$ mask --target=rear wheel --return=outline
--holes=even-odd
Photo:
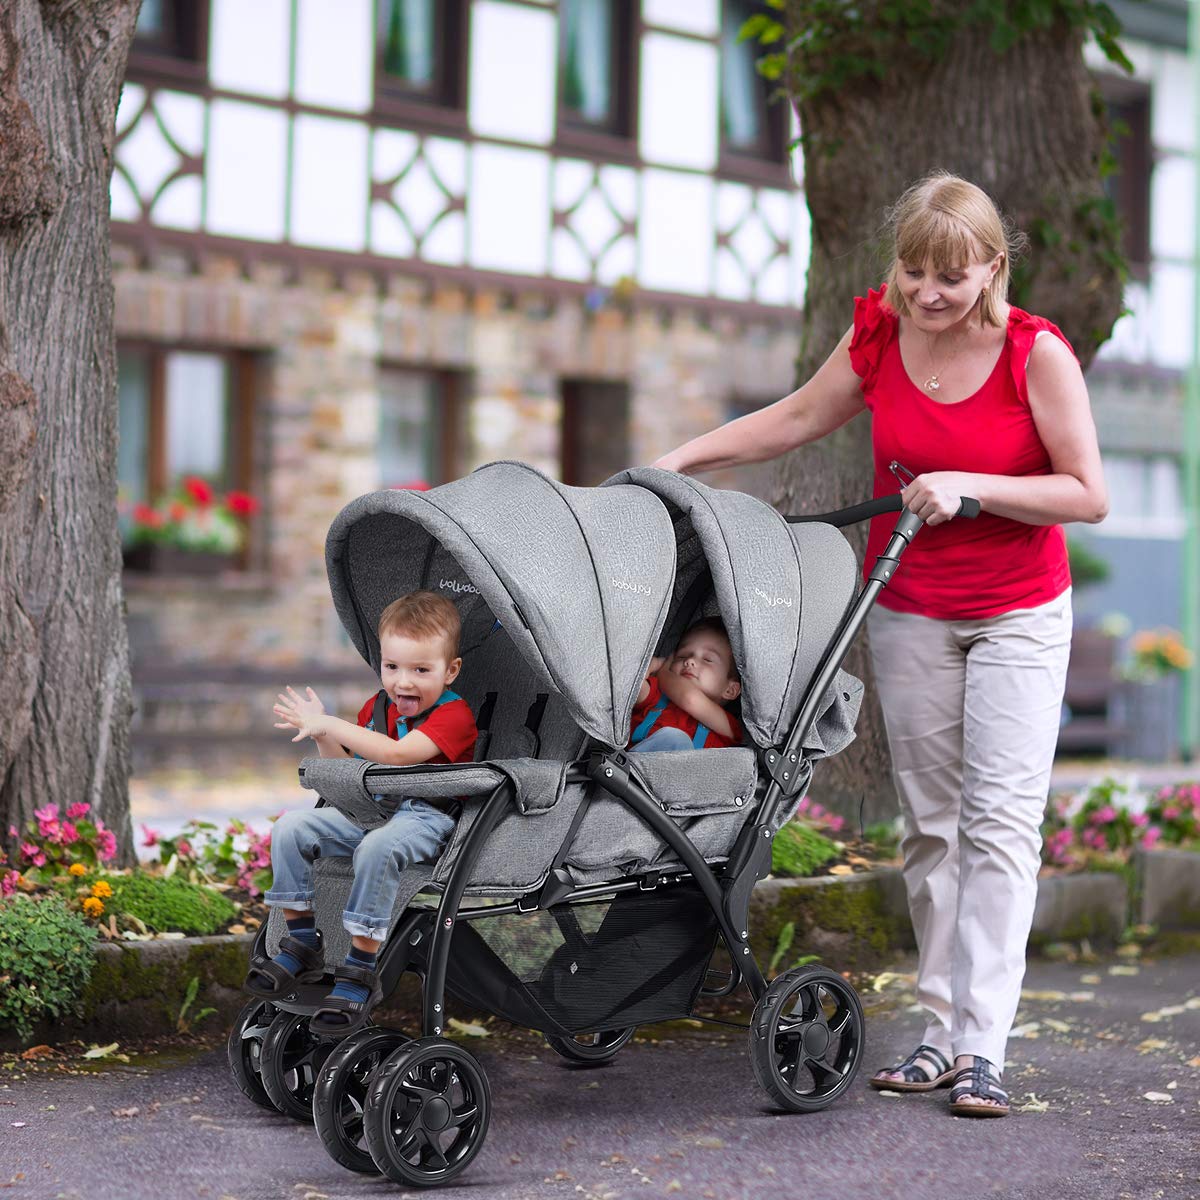
[[[545,1039],[550,1047],[564,1059],[579,1065],[599,1065],[612,1060],[618,1052],[634,1036],[637,1026],[594,1032],[565,1037],[546,1034]]]
[[[312,1097],[317,1075],[336,1044],[318,1037],[310,1032],[308,1015],[280,1012],[272,1022],[263,1040],[261,1052],[261,1075],[264,1088],[277,1110],[295,1120],[309,1123],[313,1122]]]
[[[843,977],[828,968],[809,966],[783,973],[773,981],[755,1006],[750,1034],[749,1051],[756,1080],[780,1107],[797,1112],[817,1111],[829,1105],[848,1089],[860,1066],[865,1040],[864,1016],[856,991]]]
[[[370,1027],[351,1036],[337,1046],[325,1062],[317,1078],[312,1103],[315,1126],[329,1154],[344,1167],[357,1172],[379,1174],[366,1143],[364,1124],[364,1107],[373,1074],[385,1059],[410,1039],[398,1031],[376,1027]]]
[[[261,1076],[261,1049],[263,1041],[278,1010],[269,1001],[253,1000],[239,1012],[227,1041],[227,1055],[232,1076],[240,1091],[255,1104],[271,1110],[275,1107],[263,1084]]]

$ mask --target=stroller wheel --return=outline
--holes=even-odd
[[[865,1032],[861,1005],[855,990],[836,971],[808,965],[777,976],[755,1006],[748,1045],[755,1079],[780,1107],[797,1112],[816,1111],[829,1105],[849,1087],[861,1063]]]
[[[329,1154],[344,1167],[357,1172],[377,1174],[378,1170],[366,1145],[364,1126],[364,1108],[372,1076],[382,1062],[400,1046],[411,1039],[398,1031],[372,1026],[346,1038],[331,1052],[319,1074],[313,1092],[312,1104],[315,1126]]]
[[[269,1109],[275,1107],[262,1082],[261,1075],[261,1049],[263,1040],[277,1012],[273,1004],[260,1000],[253,1000],[240,1010],[227,1041],[227,1053],[230,1069],[235,1082],[244,1095],[256,1104]]]
[[[313,1089],[318,1073],[335,1044],[319,1038],[308,1030],[308,1015],[280,1012],[271,1023],[263,1040],[261,1050],[261,1077],[266,1093],[277,1110],[295,1120],[312,1123],[312,1103]]]
[[[638,1027],[632,1026],[621,1029],[608,1030],[565,1037],[546,1034],[545,1039],[552,1050],[571,1063],[596,1065],[609,1062],[632,1037]]]
[[[490,1090],[482,1068],[468,1050],[439,1037],[429,1037],[409,1042],[393,1052],[372,1075],[364,1119],[367,1143],[376,1166],[392,1181],[405,1185],[428,1186],[446,1183],[465,1169],[483,1146],[490,1120]]]

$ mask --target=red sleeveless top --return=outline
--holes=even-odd
[[[1029,405],[1025,370],[1038,332],[1048,331],[1070,345],[1054,323],[1010,306],[1005,345],[988,379],[976,393],[957,403],[938,403],[909,378],[900,355],[897,313],[885,304],[883,287],[855,300],[854,331],[849,351],[853,368],[861,378],[864,401],[873,418],[874,496],[894,494],[900,486],[887,467],[895,459],[915,474],[945,470],[1012,476],[1046,475],[1052,471],[1048,452],[1038,436]],[[946,620],[979,619],[1049,603],[1071,585],[1063,526],[1035,526],[984,512],[975,520],[959,519],[920,530],[878,601],[884,608]],[[871,521],[863,578],[886,545],[897,516],[891,513]]]

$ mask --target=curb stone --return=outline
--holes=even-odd
[[[138,1036],[157,1035],[175,1028],[190,980],[199,976],[201,986],[190,1011],[217,1010],[197,1026],[203,1034],[228,1025],[248,998],[240,990],[253,934],[100,944],[94,970],[73,1018],[39,1024],[30,1038],[22,1042],[11,1029],[0,1030],[0,1051],[34,1044],[79,1039],[105,1042]],[[916,949],[900,868],[882,867],[855,875],[794,879],[769,878],[759,883],[750,900],[751,943],[757,959],[764,967],[772,958],[782,929],[790,920],[796,932],[781,967],[810,952],[840,970],[869,971],[889,964],[897,953]],[[1050,942],[1086,939],[1101,947],[1115,944],[1129,923],[1154,923],[1176,930],[1200,930],[1200,853],[1171,850],[1141,851],[1135,860],[1137,886],[1132,897],[1125,876],[1113,872],[1041,877],[1029,945],[1034,952]]]

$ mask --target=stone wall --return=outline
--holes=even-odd
[[[159,254],[147,265],[119,244],[114,249],[117,337],[252,351],[258,356],[253,489],[263,501],[247,569],[210,580],[126,575],[126,597],[136,675],[138,663],[179,664],[181,686],[190,668],[223,664],[271,672],[314,660],[348,672],[362,668],[331,609],[322,550],[329,523],[346,502],[381,485],[374,452],[380,362],[464,372],[466,398],[461,471],[500,457],[522,458],[556,474],[560,447],[560,380],[581,378],[622,382],[629,390],[631,460],[645,463],[680,442],[730,418],[733,400],[769,402],[791,390],[797,338],[796,314],[767,318],[686,307],[630,308],[609,298],[507,291],[484,283],[436,283],[395,275],[384,281],[369,272],[290,269],[270,262],[243,264],[229,258]],[[762,474],[734,472],[717,481],[728,487],[753,483]]]

